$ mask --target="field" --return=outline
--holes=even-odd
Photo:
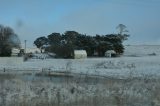
[[[23,63],[23,59],[14,57],[12,58],[0,58],[0,106],[160,106],[160,46],[156,45],[152,46],[146,45],[136,46],[126,46],[125,54],[121,57],[113,58],[97,58],[79,59],[75,60],[71,59],[46,59],[42,60],[38,59],[31,59]]]

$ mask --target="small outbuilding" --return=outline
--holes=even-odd
[[[87,58],[87,54],[86,50],[74,50],[74,59],[82,59]]]
[[[105,52],[105,56],[108,57],[115,57],[116,56],[116,52],[113,50],[109,50]]]
[[[16,48],[12,48],[11,52],[12,52],[11,56],[16,56],[17,57],[20,52],[20,50]]]

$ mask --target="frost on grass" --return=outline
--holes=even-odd
[[[116,58],[94,58],[73,60],[71,59],[52,59],[40,60],[32,59],[25,62],[22,62],[20,58],[0,58],[0,106],[160,106],[160,67],[160,51],[159,46],[154,47],[142,46],[133,46],[130,48],[126,48],[124,55],[124,57]],[[60,76],[58,77],[53,74],[60,75],[58,74],[66,75],[68,76]],[[131,55],[136,55],[132,58]],[[157,54],[155,55],[151,53]]]
[[[75,81],[79,79],[72,79],[68,81],[70,82],[59,82],[58,84],[56,80],[48,80],[50,79],[44,80],[29,80],[18,78],[14,78],[8,79],[7,77],[5,78],[0,78],[0,84],[1,82],[0,91],[0,105],[3,106],[67,106],[107,106],[105,105],[114,106],[159,106],[160,104],[160,79],[138,78],[140,79],[124,79],[120,80],[116,79],[105,79],[107,78],[101,79],[93,79],[88,81],[81,79],[80,79],[80,82]],[[92,82],[97,82],[95,83]]]

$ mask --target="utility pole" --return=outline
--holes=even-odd
[[[26,55],[26,44],[27,40],[23,41],[25,42],[25,46],[24,51]]]

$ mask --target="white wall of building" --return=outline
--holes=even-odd
[[[74,58],[77,59],[87,58],[87,52],[84,50],[74,50]]]

